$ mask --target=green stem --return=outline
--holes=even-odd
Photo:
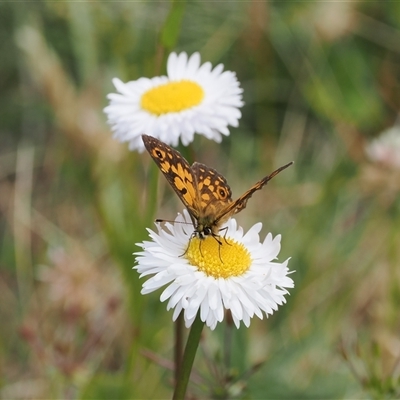
[[[183,343],[184,321],[184,317],[182,312],[181,312],[174,324],[175,332],[174,330],[175,338],[175,353],[174,355],[175,359],[174,363],[175,367],[175,386],[178,381],[181,374],[182,366]]]
[[[226,315],[226,319],[224,341],[224,365],[225,369],[224,374],[224,379],[226,382],[229,376],[231,367],[230,368],[231,360],[232,342],[233,326],[233,322],[232,315],[230,310],[226,310],[225,315]]]
[[[186,345],[183,357],[181,373],[176,382],[175,391],[173,396],[173,400],[184,400],[188,383],[194,360],[199,343],[204,322],[202,322],[198,313],[196,318],[192,326]]]
[[[145,219],[144,219],[147,224],[154,221],[154,217],[157,206],[158,200],[158,184],[159,170],[155,163],[151,162],[149,166],[148,174],[149,190],[148,189],[147,205],[145,213]]]

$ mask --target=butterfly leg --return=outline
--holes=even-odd
[[[192,234],[189,239],[188,245],[184,253],[179,256],[179,257],[183,257],[188,251],[191,243],[192,238],[196,235]]]
[[[202,246],[202,241],[200,241],[199,246],[200,253],[202,258],[204,258],[203,254],[202,253],[201,244]]]
[[[220,260],[223,264],[223,261],[221,257],[221,248],[222,244],[223,244],[219,238],[220,238],[220,235],[212,233],[212,237],[216,240],[219,245],[218,249],[219,257]]]
[[[224,231],[224,235],[223,236],[224,240],[227,245],[231,245],[226,238],[227,233],[228,229],[228,227],[223,227],[225,228],[220,229],[220,232]],[[220,244],[222,244],[221,242]]]
[[[184,253],[179,256],[179,257],[183,257],[188,251],[191,243],[191,240],[196,236],[196,232],[195,232],[190,236],[188,245]],[[205,258],[204,257],[202,253],[201,246],[202,241],[200,239],[199,248],[201,256],[201,257]]]

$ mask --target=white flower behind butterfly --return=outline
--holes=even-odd
[[[384,131],[376,138],[372,140],[366,145],[365,150],[367,155],[370,160],[383,166],[390,168],[394,170],[400,170],[400,126],[396,125]]]
[[[187,53],[183,52],[179,54],[170,53],[167,64],[167,76],[159,76],[151,78],[143,78],[125,83],[116,77],[112,80],[118,92],[107,95],[110,103],[104,110],[108,117],[108,121],[112,128],[115,138],[123,142],[129,142],[129,148],[133,150],[138,149],[141,153],[144,149],[141,135],[146,134],[157,138],[168,144],[176,146],[180,139],[185,146],[193,141],[195,132],[220,143],[223,135],[229,135],[228,125],[237,127],[241,114],[239,108],[243,105],[241,88],[234,72],[228,71],[223,71],[223,65],[219,64],[213,70],[210,61],[200,65],[200,56],[197,52],[188,58]]]
[[[141,294],[147,294],[165,286],[160,298],[161,302],[168,300],[167,309],[174,309],[173,321],[183,312],[186,328],[191,326],[198,312],[202,321],[213,330],[224,318],[225,310],[230,310],[235,324],[239,328],[241,320],[248,328],[251,318],[255,315],[262,319],[264,315],[272,314],[279,306],[286,302],[285,297],[288,293],[287,288],[294,288],[294,281],[289,277],[288,260],[281,263],[275,261],[280,250],[281,235],[274,237],[269,233],[261,243],[259,233],[263,225],[257,222],[245,235],[242,228],[238,227],[235,219],[230,219],[223,228],[227,232],[220,238],[220,243],[212,236],[202,239],[192,237],[193,227],[187,210],[177,216],[174,224],[167,223],[164,230],[160,224],[156,224],[158,233],[148,229],[151,240],[138,244],[143,250],[136,253],[138,266],[133,267],[140,273],[140,277],[152,275],[143,285]]]

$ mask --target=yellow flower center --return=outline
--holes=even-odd
[[[222,244],[219,244],[215,238],[209,236],[204,239],[200,239],[196,237],[192,238],[190,242],[189,247],[186,253],[186,257],[189,261],[191,265],[195,266],[207,275],[216,278],[228,278],[234,276],[239,276],[245,273],[251,267],[251,259],[250,254],[246,248],[242,244],[230,239],[226,241],[223,237],[220,240]]]
[[[141,108],[153,114],[160,115],[172,112],[178,112],[200,104],[204,97],[204,90],[200,85],[192,81],[186,80],[181,80],[160,85],[151,89],[144,93],[141,99]]]

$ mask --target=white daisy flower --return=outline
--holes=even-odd
[[[148,229],[152,241],[148,241],[138,244],[144,250],[136,253],[138,266],[133,267],[140,273],[140,277],[154,275],[143,284],[141,294],[147,294],[167,285],[160,297],[161,301],[168,300],[167,310],[174,308],[173,319],[175,321],[183,309],[185,326],[190,328],[199,310],[201,319],[212,329],[223,320],[225,308],[230,310],[236,327],[239,327],[241,320],[248,328],[251,318],[255,315],[262,319],[264,314],[268,316],[285,302],[286,288],[294,288],[294,282],[289,276],[289,270],[287,266],[289,259],[281,263],[275,261],[280,249],[281,236],[272,237],[270,232],[262,243],[259,237],[262,224],[257,222],[245,235],[242,228],[238,227],[235,219],[230,219],[226,224],[226,233],[220,237],[221,245],[212,236],[202,239],[192,236],[193,229],[189,213],[185,210],[183,215],[179,214],[174,224],[166,223],[166,231],[157,223],[158,233]]]
[[[239,108],[243,105],[241,88],[234,72],[228,71],[223,71],[223,65],[219,64],[213,70],[210,61],[200,65],[200,56],[197,51],[189,59],[186,53],[182,52],[178,56],[175,52],[170,54],[167,64],[167,76],[162,76],[151,78],[143,78],[125,83],[117,78],[112,79],[118,92],[107,95],[111,103],[104,110],[108,117],[108,121],[112,128],[115,138],[123,142],[127,141],[131,150],[137,149],[141,152],[145,149],[141,137],[142,133],[153,136],[168,144],[176,146],[180,138],[185,147],[192,141],[195,133],[201,134],[210,139],[221,142],[223,135],[229,135],[228,124],[236,128],[241,115]]]
[[[377,163],[395,169],[400,169],[400,127],[396,125],[382,132],[379,136],[368,143],[365,148],[366,153],[370,160]]]

